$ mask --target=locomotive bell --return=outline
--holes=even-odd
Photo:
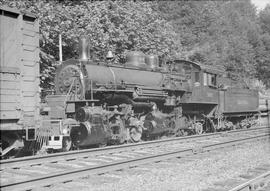
[[[86,61],[88,60],[90,55],[89,54],[89,40],[87,36],[82,36],[79,40],[79,59],[82,61]]]
[[[108,51],[107,56],[106,54],[106,59],[109,60],[113,59],[114,57],[112,51]]]

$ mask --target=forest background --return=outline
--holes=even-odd
[[[146,54],[157,54],[162,59],[167,60],[177,58],[186,59],[204,64],[222,67],[231,75],[247,82],[250,86],[258,88],[262,91],[270,87],[270,3],[259,13],[250,0],[214,1],[129,1],[104,1],[62,0],[0,0],[0,4],[36,14],[40,23],[40,45],[41,89],[46,90],[54,90],[54,79],[55,65],[59,58],[59,34],[62,34],[63,46],[63,60],[78,56],[78,36],[85,35],[89,36],[93,56],[97,59],[104,60],[108,50],[112,51],[115,56],[114,62],[123,64],[127,50],[137,50],[142,51]]]

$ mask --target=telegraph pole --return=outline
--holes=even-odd
[[[62,59],[62,36],[63,35],[59,34],[59,61],[61,65],[62,63],[63,60]]]
[[[269,101],[270,100],[266,99],[266,105],[267,119],[267,124],[268,128],[270,124],[270,116],[269,105]]]

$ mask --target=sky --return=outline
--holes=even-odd
[[[266,4],[270,4],[270,0],[251,0],[252,3],[256,5],[254,6],[256,6],[258,10],[262,10],[266,5]]]

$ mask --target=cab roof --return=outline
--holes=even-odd
[[[174,60],[174,62],[181,62],[188,63],[194,65],[192,66],[200,69],[200,70],[215,74],[219,74],[220,75],[224,73],[225,72],[225,68],[224,67],[220,67],[209,65],[207,65],[191,61],[187,60],[177,59],[178,60]]]
[[[4,14],[1,12],[7,12],[14,13],[20,15],[20,14],[28,17],[37,18],[37,15],[34,14],[26,11],[22,11],[15,8],[12,8],[5,5],[1,5],[3,6],[0,6],[0,14]]]

